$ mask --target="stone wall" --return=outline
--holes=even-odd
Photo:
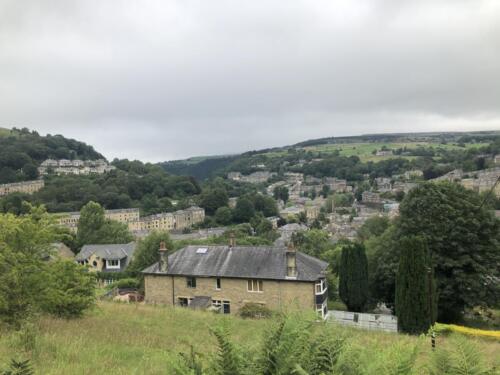
[[[231,305],[231,312],[235,313],[245,304],[250,302],[262,304],[272,310],[305,310],[314,311],[315,305],[314,282],[300,282],[289,280],[285,281],[263,280],[263,292],[248,292],[247,287],[247,279],[227,278],[221,278],[221,290],[216,290],[216,277],[196,277],[196,288],[188,288],[186,278],[181,276],[171,276],[145,275],[145,302],[172,305],[172,289],[177,303],[179,298],[193,298],[197,296],[207,296],[215,300],[229,301]]]

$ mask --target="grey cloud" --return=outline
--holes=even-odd
[[[227,153],[285,144],[322,136],[401,131],[500,129],[500,5],[496,0],[384,1],[353,0],[280,2],[276,0],[244,2],[224,1],[136,1],[104,2],[95,0],[63,1],[27,1],[3,0],[0,7],[0,126],[27,126],[43,132],[60,133],[90,142],[109,157],[118,156],[156,161],[193,155]]]

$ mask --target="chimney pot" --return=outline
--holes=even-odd
[[[164,241],[160,241],[159,256],[159,272],[167,272],[168,270],[168,260],[167,249]]]
[[[297,272],[296,251],[294,247],[292,242],[289,242],[287,247],[286,256],[286,276],[289,278],[296,278],[297,276]]]

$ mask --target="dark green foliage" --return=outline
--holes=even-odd
[[[235,222],[239,223],[243,223],[248,222],[254,217],[255,213],[255,209],[253,203],[249,198],[245,197],[240,197],[237,201],[236,205],[233,211],[233,218]]]
[[[56,316],[68,318],[72,318],[82,316],[83,312],[95,304],[96,279],[94,275],[90,273],[83,267],[72,261],[57,261],[49,264],[47,275],[44,280],[46,291],[42,306],[43,310]]]
[[[357,233],[360,240],[364,241],[368,239],[373,236],[379,236],[383,234],[385,230],[389,227],[389,219],[385,216],[380,217],[378,216],[368,218],[358,231]]]
[[[479,209],[481,202],[479,195],[456,184],[446,183],[434,184],[428,183],[410,191],[400,206],[400,219],[397,225],[399,236],[408,236],[417,235],[422,236],[429,248],[434,266],[439,298],[439,321],[457,321],[465,308],[481,305],[492,305],[498,297],[498,283],[492,282],[492,277],[498,277],[498,265],[500,261],[500,221],[484,207]]]
[[[266,195],[260,194],[255,194],[253,197],[253,201],[254,207],[257,212],[261,212],[264,217],[269,217],[278,215],[278,208],[275,200],[271,197]]]
[[[228,207],[219,207],[215,213],[215,219],[218,224],[223,225],[227,225],[231,224],[232,220],[232,210]]]
[[[133,261],[131,263],[128,268],[128,271],[134,275],[139,276],[141,271],[159,261],[159,250],[161,242],[165,242],[166,248],[171,251],[173,250],[173,244],[167,231],[153,231],[147,236],[141,239],[137,245]]]
[[[209,189],[204,191],[201,195],[200,202],[200,206],[203,207],[208,215],[214,215],[216,211],[219,207],[223,207],[228,205],[228,197],[227,193],[224,189],[220,188],[216,188],[214,189]]]
[[[400,248],[400,254],[399,266],[396,281],[395,306],[396,312],[398,319],[398,331],[411,334],[419,334],[426,333],[433,324],[434,324],[437,312],[436,299],[436,293],[433,272],[427,247],[423,239],[418,236],[401,238],[399,242]]]
[[[132,242],[133,238],[129,231],[126,224],[105,218],[104,210],[98,203],[91,201],[82,208],[80,218],[78,224],[78,230],[76,240],[79,248],[86,244],[99,244],[122,243]]]
[[[14,359],[12,359],[10,364],[9,369],[0,372],[0,375],[33,375],[34,373],[33,371],[29,360],[22,361],[18,361]]]
[[[40,136],[37,132],[24,129],[13,129],[9,136],[0,136],[0,184],[4,183],[34,179],[38,176],[37,167],[41,162],[49,158],[58,159],[88,159],[93,160],[103,158],[103,156],[95,151],[92,147],[72,139],[66,138],[60,135],[54,135]]]
[[[241,307],[239,311],[239,315],[243,318],[268,318],[272,316],[272,311],[270,310],[266,307],[260,304],[254,303],[246,303]]]
[[[273,194],[275,199],[277,200],[281,200],[286,203],[288,201],[289,197],[289,192],[287,187],[282,186],[278,186],[274,189]]]
[[[368,300],[368,265],[364,245],[357,243],[353,243],[344,246],[342,249],[340,266],[339,271],[339,295],[341,299],[346,305],[350,311],[361,312],[363,311]]]

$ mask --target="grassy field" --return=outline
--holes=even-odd
[[[187,352],[191,346],[197,351],[203,353],[205,359],[212,355],[216,349],[215,340],[210,333],[210,329],[222,323],[230,327],[234,341],[240,345],[257,350],[264,332],[271,322],[267,320],[247,320],[204,312],[198,312],[179,308],[175,309],[142,305],[129,305],[106,302],[100,304],[83,318],[76,320],[67,320],[48,318],[42,318],[35,348],[31,353],[20,350],[19,336],[4,332],[0,337],[0,369],[4,367],[11,358],[31,358],[37,374],[168,374],[168,361],[179,352]],[[382,356],[395,346],[404,347],[420,343],[419,361],[424,363],[430,351],[430,346],[427,338],[419,338],[402,335],[343,328],[329,324],[327,326],[319,325],[315,329],[329,330],[334,334],[342,333],[347,336],[351,347],[361,352],[366,356]],[[500,367],[500,359],[494,356],[500,352],[500,342],[492,340],[471,338],[481,349],[490,361]],[[441,346],[450,346],[452,337],[439,337],[437,344]]]
[[[357,143],[335,144],[329,144],[306,147],[304,149],[318,152],[329,153],[339,150],[341,155],[346,156],[358,156],[363,162],[370,161],[378,161],[401,156],[396,155],[390,156],[376,156],[371,153],[375,150],[379,150],[384,146],[390,149],[396,149],[400,148],[415,149],[421,147],[427,148],[432,147],[436,149],[440,148],[445,150],[464,149],[456,144],[446,144],[423,142],[393,143]],[[477,148],[487,145],[484,143],[470,143],[465,145],[468,148]],[[404,157],[410,159],[413,157]]]

